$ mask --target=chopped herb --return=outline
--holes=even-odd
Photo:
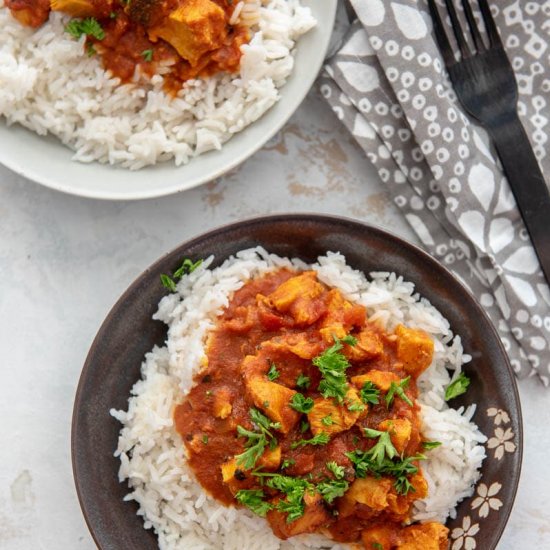
[[[372,460],[381,467],[386,457],[390,459],[397,455],[397,452],[391,441],[390,432],[374,430],[368,428],[364,428],[365,435],[370,438],[378,438],[378,441],[375,446],[371,448],[368,452]]]
[[[202,437],[202,441],[205,445],[208,444],[209,439],[208,435],[203,435]]]
[[[250,417],[252,421],[259,428],[260,432],[248,430],[239,425],[237,427],[237,431],[240,436],[247,438],[244,452],[236,456],[236,464],[248,470],[253,468],[258,460],[262,455],[268,445],[272,450],[273,440],[277,444],[276,440],[270,430],[273,429],[280,429],[280,423],[274,423],[257,410],[252,408],[249,412]]]
[[[87,46],[87,56],[90,57],[91,57],[97,53],[93,44],[91,43],[90,42]]]
[[[335,500],[333,499],[343,496],[349,487],[349,483],[346,480],[340,479],[338,480],[332,480],[324,482],[318,483],[317,488],[318,492],[322,495],[323,499],[330,504]]]
[[[284,459],[281,465],[280,469],[282,470],[286,469],[291,466],[295,464],[297,462],[293,459]]]
[[[307,445],[324,445],[328,443],[330,439],[329,435],[323,432],[322,432],[308,440],[302,439],[291,444],[291,449],[295,449]]]
[[[247,507],[253,512],[259,516],[264,517],[268,511],[272,509],[272,505],[270,503],[263,500],[265,496],[263,490],[252,489],[254,490],[240,490],[234,495],[237,501]]]
[[[211,397],[213,393],[212,390],[207,390],[205,393],[205,394],[207,397]]]
[[[270,381],[274,381],[280,377],[280,374],[276,367],[275,363],[271,362],[270,364],[270,368],[268,371],[267,376]]]
[[[297,379],[296,382],[296,386],[301,389],[305,389],[309,388],[310,383],[310,379],[309,377],[304,375],[305,374],[300,374]]]
[[[422,444],[423,448],[427,450],[431,450],[438,447],[442,445],[442,443],[437,441],[424,441]]]
[[[311,411],[314,405],[313,399],[309,397],[306,398],[303,394],[299,393],[295,393],[290,402],[290,406],[295,410],[299,412],[307,414]]]
[[[354,336],[350,335],[348,335],[341,339],[341,342],[345,343],[349,345],[354,346],[357,344],[357,340]]]
[[[99,22],[94,17],[89,17],[84,19],[72,19],[65,27],[65,31],[78,40],[83,35],[89,36],[98,40],[103,40],[105,37],[105,33]]]
[[[460,395],[464,394],[467,390],[470,383],[470,379],[462,372],[446,389],[445,394],[445,401],[448,401]]]
[[[323,377],[318,387],[321,394],[326,398],[332,397],[341,404],[349,388],[346,379],[345,371],[350,365],[349,360],[340,352],[343,347],[342,342],[346,340],[345,338],[341,340],[335,337],[335,344],[313,359],[313,364],[318,367]]]
[[[329,414],[321,419],[321,423],[326,426],[330,426],[334,424],[334,420],[332,418],[332,414]]]
[[[163,286],[172,292],[174,292],[177,290],[176,283],[177,280],[182,278],[184,275],[192,273],[196,269],[202,264],[203,260],[201,259],[194,263],[189,259],[185,259],[180,267],[174,272],[173,277],[165,274],[161,274],[160,277]]]
[[[405,390],[408,386],[410,381],[410,375],[404,379],[399,382],[400,383],[391,382],[390,387],[387,393],[385,398],[386,404],[388,408],[392,405],[395,395],[405,401],[409,406],[413,406],[413,403],[407,395],[406,396]]]
[[[268,409],[270,405],[269,401],[264,401],[263,403],[263,407],[266,409]]]
[[[109,16],[111,19],[115,19],[117,17],[117,13],[113,11],[111,11],[109,15]]]
[[[305,420],[302,420],[300,424],[300,431],[301,433],[305,433],[310,427],[309,423]]]
[[[384,549],[381,543],[375,542],[374,541],[371,545],[373,550],[384,550]]]
[[[153,58],[153,53],[154,53],[153,49],[149,49],[142,51],[141,54],[145,61],[147,62],[151,62]]]
[[[351,412],[360,412],[364,411],[365,407],[364,405],[356,401],[354,402],[355,401],[348,400],[346,404],[347,409]]]
[[[379,404],[379,398],[380,392],[376,386],[370,381],[366,381],[360,391],[360,396],[362,400],[365,404],[375,404],[373,405]]]
[[[339,466],[335,461],[331,461],[326,463],[326,469],[332,473],[335,477],[337,479],[341,479],[344,477],[344,473],[345,471],[343,466]]]
[[[172,292],[176,292],[177,289],[176,284],[173,279],[169,276],[165,274],[161,274],[160,277],[161,282],[165,288],[166,288]]]
[[[352,440],[353,444],[353,445],[357,445],[358,444],[360,440],[358,436],[354,436]]]
[[[278,501],[275,506],[277,510],[287,514],[287,524],[301,517],[304,513],[305,505],[303,501],[306,491],[313,491],[314,487],[310,482],[305,479],[281,475],[282,474],[260,473],[254,473],[256,476],[269,478],[266,483],[269,488],[285,493],[286,499]]]

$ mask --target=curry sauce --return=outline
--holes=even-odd
[[[196,378],[194,386],[174,412],[175,422],[187,450],[188,461],[202,487],[225,505],[246,506],[267,520],[276,536],[284,539],[303,533],[322,533],[336,541],[361,544],[369,549],[441,550],[447,548],[448,529],[436,522],[409,526],[413,502],[427,496],[427,485],[420,467],[426,446],[421,434],[416,379],[431,363],[434,343],[426,333],[399,325],[391,334],[368,320],[365,307],[347,301],[340,292],[319,282],[314,271],[298,272],[281,268],[249,282],[236,292],[208,338],[204,368]]]
[[[231,0],[6,0],[6,5],[14,17],[24,25],[37,28],[47,21],[52,11],[67,14],[74,17],[64,29],[76,38],[85,35],[88,56],[100,55],[104,68],[125,82],[139,79],[140,75],[162,74],[168,91],[176,94],[185,81],[222,72],[235,72],[240,68],[241,46],[250,40],[250,32],[246,26],[230,23],[235,5]]]

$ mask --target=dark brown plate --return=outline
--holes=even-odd
[[[119,461],[114,458],[120,424],[108,414],[111,408],[126,410],[131,387],[140,378],[140,365],[145,354],[156,344],[162,344],[166,335],[166,326],[151,318],[166,291],[159,282],[159,274],[173,271],[184,257],[199,258],[215,254],[214,267],[237,251],[258,245],[282,256],[298,257],[309,263],[328,251],[342,251],[351,266],[362,271],[394,271],[416,284],[416,288],[448,319],[453,330],[461,335],[465,350],[474,357],[465,370],[473,381],[463,401],[456,399],[453,406],[475,402],[479,405],[474,420],[488,437],[487,456],[482,469],[483,476],[473,497],[460,503],[457,518],[448,523],[454,540],[453,549],[469,548],[494,549],[503,531],[511,511],[519,479],[522,455],[522,430],[520,405],[514,376],[498,335],[481,307],[463,286],[441,265],[420,249],[382,230],[351,220],[327,216],[295,214],[253,219],[217,229],[183,244],[156,262],[135,281],[114,306],[96,336],[83,369],[75,400],[72,430],[72,456],[74,477],[81,506],[91,534],[100,549],[124,549],[141,550],[157,548],[156,536],[144,528],[135,503],[122,502],[128,488],[117,481]]]

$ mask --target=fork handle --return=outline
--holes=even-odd
[[[539,261],[547,282],[550,287],[550,193],[524,128],[516,112],[500,119],[497,124],[486,126],[494,142],[506,175]]]

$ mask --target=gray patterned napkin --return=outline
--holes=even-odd
[[[484,131],[469,120],[462,111],[451,88],[432,34],[426,3],[422,0],[351,0],[359,19],[351,27],[338,53],[331,58],[321,79],[321,92],[376,167],[382,181],[427,250],[455,273],[479,300],[497,327],[514,369],[520,377],[537,375],[546,386],[550,381],[550,294],[508,184]],[[527,1],[501,0],[493,3],[492,10],[517,77],[520,91],[519,112],[544,173],[550,175],[550,157],[547,153],[550,107],[550,0]]]

